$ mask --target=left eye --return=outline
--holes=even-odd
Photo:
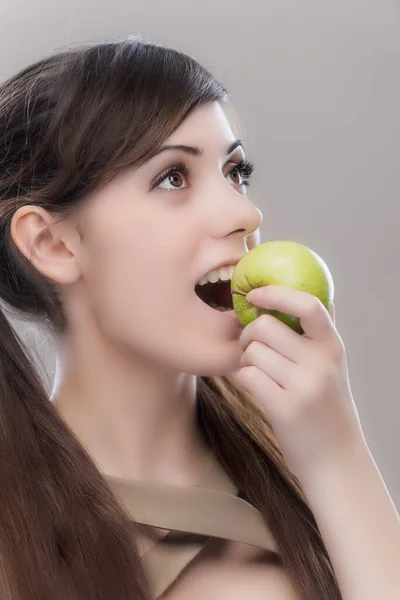
[[[233,184],[238,185],[244,184],[244,180],[241,171],[239,167],[235,167],[228,173],[228,177],[231,177],[232,179]]]

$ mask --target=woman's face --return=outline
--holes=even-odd
[[[224,111],[218,103],[209,103],[196,109],[165,142],[165,146],[183,146],[202,150],[166,149],[138,168],[126,170],[93,195],[85,208],[85,233],[81,248],[85,257],[81,264],[85,297],[98,328],[107,339],[137,356],[172,370],[197,375],[223,375],[239,368],[241,353],[238,341],[241,329],[238,323],[231,315],[215,310],[203,302],[195,292],[195,284],[219,265],[235,265],[247,250],[246,237],[258,230],[263,216],[246,196],[246,171],[243,177],[237,166],[246,157],[240,144],[227,154],[228,150],[236,140]]]

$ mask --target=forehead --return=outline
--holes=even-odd
[[[205,149],[217,145],[222,147],[224,152],[228,143],[236,139],[228,116],[228,112],[217,102],[202,105],[194,110],[165,141],[167,144],[184,144],[191,145],[195,144]]]

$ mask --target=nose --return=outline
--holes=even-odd
[[[247,196],[238,195],[232,202],[232,197],[230,198],[231,202],[225,209],[222,218],[221,226],[222,230],[222,236],[225,237],[239,236],[245,238],[256,235],[257,230],[259,230],[263,220],[263,214],[257,206],[249,200]]]

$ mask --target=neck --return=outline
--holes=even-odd
[[[207,469],[211,461],[210,450],[199,426],[197,415],[196,377],[188,374],[167,373],[131,356],[127,356],[108,343],[89,343],[89,336],[74,339],[70,336],[60,343],[57,359],[56,383],[51,396],[60,415],[78,439],[86,448],[101,472],[111,476],[157,483],[174,483],[180,485],[195,485]]]

